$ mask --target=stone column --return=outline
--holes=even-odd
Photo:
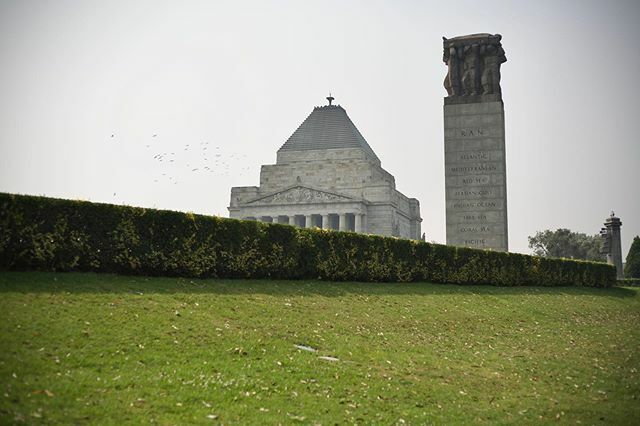
[[[361,214],[355,214],[355,232],[363,232],[363,226],[362,228],[363,222],[363,215]]]
[[[322,229],[330,229],[329,216],[328,214],[323,214],[322,217]]]
[[[606,228],[608,241],[607,263],[614,265],[616,269],[616,274],[618,279],[622,279],[623,277],[622,255],[621,244],[621,236],[620,229],[622,224],[619,218],[615,216],[614,212],[612,212],[610,217],[606,219],[604,224]]]
[[[505,143],[505,117],[500,85],[500,66],[507,60],[500,41],[502,36],[482,34],[443,40],[444,58],[449,70],[446,87],[449,94],[444,100],[444,129],[446,216],[446,245],[462,246],[508,252],[507,189]]]
[[[289,215],[288,217],[288,221],[289,225],[294,226],[295,226],[295,215]]]
[[[339,230],[342,231],[346,231],[347,229],[346,213],[341,213],[340,215],[339,213]]]
[[[305,215],[305,227],[307,228],[311,228],[312,226],[312,215]]]

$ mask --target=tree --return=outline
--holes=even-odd
[[[602,244],[602,238],[598,235],[590,236],[583,233],[579,233],[573,232],[568,229],[561,228],[554,231],[549,230],[539,231],[532,237],[528,237],[530,247],[535,255],[546,257],[559,257],[597,261],[606,261],[606,256],[600,252]]]
[[[633,241],[626,258],[626,262],[624,272],[625,278],[640,278],[640,237],[636,236]]]

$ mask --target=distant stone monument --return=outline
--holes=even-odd
[[[342,106],[332,104],[334,98],[330,95],[327,99],[329,105],[315,107],[311,113],[277,152],[276,164],[261,166],[259,186],[232,187],[229,209],[230,218],[235,218],[293,225],[299,227],[327,229],[384,235],[417,240],[421,239],[421,226],[420,205],[417,199],[407,197],[396,189],[395,178],[381,166],[380,160],[351,120]]]
[[[605,228],[602,228],[601,233],[604,240],[603,243],[603,251],[606,255],[607,263],[615,266],[618,280],[623,278],[622,254],[621,243],[621,234],[620,229],[622,224],[620,219],[616,217],[614,212],[612,210],[610,217],[605,220]]]
[[[444,61],[449,69],[443,84],[448,94],[444,99],[445,178],[446,200],[446,240],[448,245],[462,246],[508,252],[504,111],[500,83],[500,66],[507,60],[501,44],[501,35],[475,34],[448,39],[443,37]]]

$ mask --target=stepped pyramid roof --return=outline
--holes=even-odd
[[[341,149],[346,148],[360,148],[371,158],[379,161],[377,156],[348,116],[344,108],[339,105],[331,105],[315,107],[311,113],[278,151],[295,151]]]

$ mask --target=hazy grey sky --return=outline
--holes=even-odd
[[[275,153],[316,105],[323,105],[329,90],[344,108],[396,181],[399,191],[419,199],[427,239],[445,242],[443,116],[442,37],[484,32],[501,33],[508,60],[501,69],[505,108],[510,249],[528,253],[527,237],[539,230],[563,227],[590,234],[597,233],[612,209],[622,220],[624,257],[634,236],[640,233],[640,104],[638,100],[640,72],[640,1],[321,1],[27,1],[0,1],[0,191],[153,207],[226,216],[231,186],[258,185],[260,165],[275,163]],[[162,162],[153,156],[167,152]]]

